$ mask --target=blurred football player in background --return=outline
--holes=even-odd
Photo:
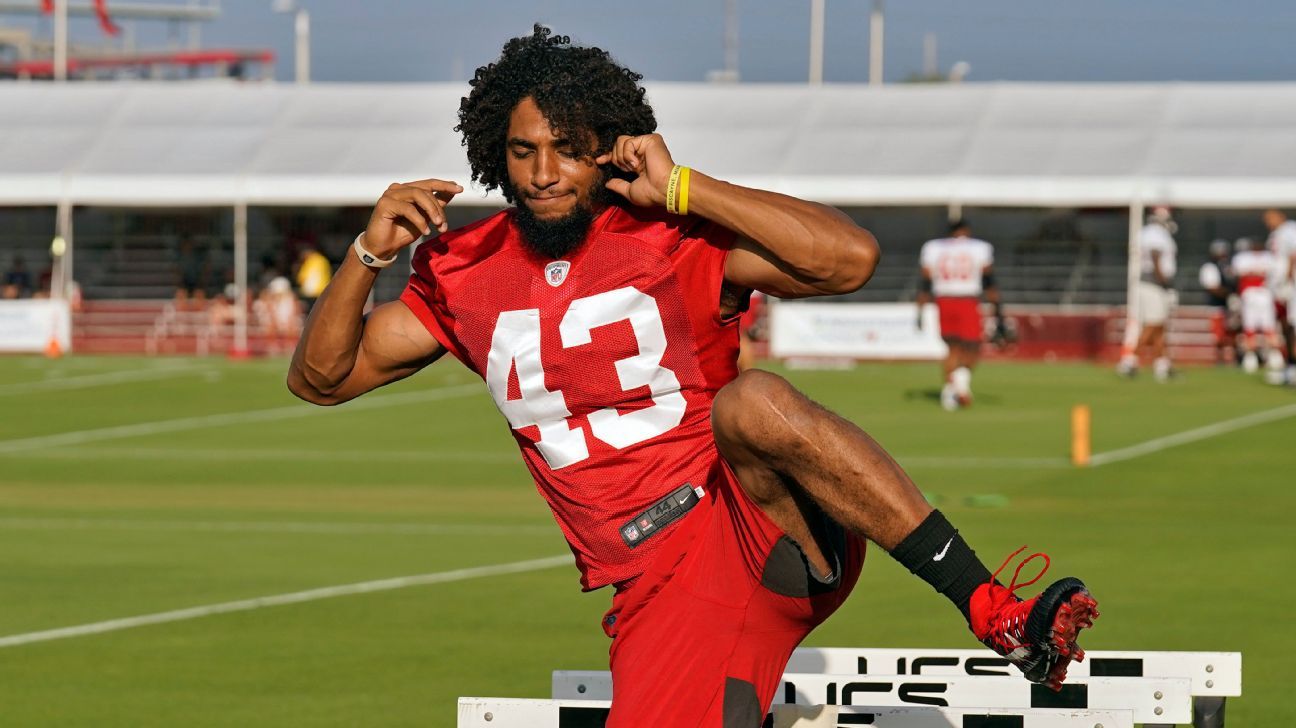
[[[1263,335],[1266,367],[1271,372],[1281,372],[1284,365],[1283,355],[1280,351],[1276,323],[1276,312],[1273,291],[1267,286],[1274,274],[1276,256],[1256,240],[1241,237],[1236,244],[1237,252],[1232,259],[1232,267],[1238,279],[1238,289],[1241,300],[1242,325],[1245,351],[1242,362],[1245,372],[1252,373],[1258,371],[1260,359],[1256,340],[1258,334]]]
[[[917,326],[922,329],[922,313],[924,306],[934,298],[939,314],[940,336],[949,348],[942,364],[943,382],[940,398],[942,407],[950,411],[969,406],[972,401],[971,383],[972,371],[979,362],[984,326],[979,307],[982,296],[994,306],[996,338],[1007,337],[1000,297],[993,275],[993,246],[986,241],[971,237],[969,224],[962,219],[951,223],[949,237],[927,241],[920,250],[921,282],[917,299],[918,309]]]
[[[1289,220],[1284,212],[1276,209],[1268,209],[1263,215],[1263,219],[1270,232],[1267,243],[1268,249],[1276,256],[1274,274],[1270,284],[1275,292],[1278,318],[1284,341],[1284,351],[1287,363],[1284,380],[1287,385],[1296,385],[1296,307],[1296,221]]]
[[[1137,373],[1140,351],[1149,349],[1154,358],[1154,375],[1157,381],[1166,381],[1171,377],[1172,367],[1165,341],[1165,328],[1177,303],[1177,293],[1173,287],[1177,263],[1177,247],[1173,236],[1177,229],[1169,207],[1159,206],[1152,209],[1139,236],[1140,278],[1137,289],[1137,321],[1127,323],[1127,332],[1133,323],[1136,336],[1128,335],[1117,370],[1122,376],[1133,376]]]
[[[1230,245],[1226,240],[1218,239],[1209,244],[1209,258],[1199,269],[1199,283],[1208,294],[1208,303],[1212,307],[1211,328],[1215,346],[1215,361],[1217,366],[1231,360],[1225,358],[1225,349],[1234,349],[1236,342],[1236,332],[1230,321],[1230,300],[1236,297],[1237,282],[1231,266]]]

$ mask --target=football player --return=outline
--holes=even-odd
[[[979,307],[982,296],[993,305],[996,338],[1007,336],[999,292],[993,275],[993,245],[972,236],[967,221],[959,220],[950,224],[949,236],[928,241],[920,249],[921,280],[918,298],[918,327],[922,328],[922,310],[934,298],[938,309],[940,334],[947,347],[947,353],[942,363],[943,384],[940,396],[941,406],[950,411],[971,405],[972,399],[972,373],[980,359],[984,325]]]
[[[509,40],[499,60],[478,69],[458,116],[474,181],[501,192],[514,207],[460,229],[449,230],[444,209],[463,188],[452,181],[430,179],[390,185],[310,318],[287,377],[291,391],[310,402],[333,405],[410,375],[448,353],[483,378],[576,559],[583,589],[613,588],[605,619],[615,694],[607,726],[757,727],[762,721],[793,648],[846,598],[859,575],[869,538],[956,605],[977,638],[1019,666],[1030,680],[1058,686],[1070,661],[1082,655],[1075,636],[1096,617],[1094,600],[1079,579],[1062,579],[1027,600],[1017,596],[1022,561],[1006,586],[997,581],[945,517],[931,507],[893,459],[861,429],[820,407],[775,375],[752,369],[739,376],[737,318],[751,289],[787,298],[843,293],[863,286],[879,258],[875,239],[836,209],[776,193],[733,185],[677,163],[661,134],[637,75],[599,49],[580,47],[538,25],[531,36]],[[361,316],[378,270],[394,261],[398,251],[423,237],[403,296]],[[381,431],[355,433],[380,448]]]

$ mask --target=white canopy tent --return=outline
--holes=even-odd
[[[651,84],[648,91],[663,131],[677,157],[718,177],[842,205],[945,204],[1042,206],[1125,206],[1134,198],[1181,206],[1296,206],[1296,88],[1294,84],[1009,84],[842,86]],[[452,130],[464,86],[456,84],[398,85],[287,85],[203,82],[191,84],[130,83],[53,85],[29,83],[0,84],[0,205],[62,203],[115,205],[368,204],[393,180],[439,176],[466,182],[468,174],[459,138]]]
[[[675,158],[723,179],[839,205],[1129,206],[1133,239],[1145,203],[1207,208],[1296,205],[1296,85],[1292,84],[1005,84],[853,86],[650,84],[647,91]],[[58,205],[61,235],[71,243],[70,210],[73,205],[162,206],[231,206],[235,211],[236,276],[241,288],[246,280],[246,209],[248,205],[367,205],[392,181],[436,177],[468,183],[469,173],[454,123],[465,85],[281,85],[201,82],[194,83],[0,84],[0,205]],[[455,204],[498,204],[499,199],[467,193]]]

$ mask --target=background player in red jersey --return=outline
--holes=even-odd
[[[615,698],[607,725],[759,726],[793,647],[842,602],[858,578],[868,537],[949,598],[964,614],[977,637],[1016,663],[1032,680],[1056,684],[1079,651],[1075,634],[1097,615],[1082,582],[1066,578],[1025,602],[997,582],[947,520],[928,504],[893,459],[860,429],[814,404],[780,378],[757,370],[738,376],[736,320],[751,289],[789,298],[854,291],[870,276],[879,254],[874,239],[833,208],[769,192],[731,185],[675,165],[635,75],[595,48],[580,48],[538,26],[532,36],[510,40],[498,62],[479,68],[459,116],[474,180],[502,192],[516,207],[450,232],[443,211],[462,186],[438,179],[391,185],[378,202],[368,225],[311,314],[287,378],[291,391],[310,402],[332,405],[409,375],[449,352],[484,379],[574,554],[586,590],[611,584],[616,589],[603,626],[610,638]],[[433,229],[441,234],[415,251],[411,280],[400,301],[381,305],[365,320],[361,312],[379,268]]]
[[[939,312],[940,336],[949,349],[941,367],[944,375],[940,399],[943,409],[952,410],[969,406],[972,401],[971,378],[980,357],[984,326],[979,306],[982,295],[993,305],[997,338],[1006,334],[1000,296],[993,275],[993,247],[986,241],[971,237],[970,227],[966,221],[959,220],[951,223],[949,236],[925,242],[920,251],[921,281],[918,297],[918,325],[921,329],[923,307],[934,298]]]

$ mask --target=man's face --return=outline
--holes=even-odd
[[[1286,219],[1285,215],[1277,210],[1267,210],[1263,215],[1263,219],[1265,224],[1271,231],[1279,227]]]
[[[550,257],[560,257],[581,244],[593,216],[606,205],[605,174],[589,156],[577,156],[569,140],[556,135],[532,98],[526,97],[512,112],[506,140],[506,154],[508,174],[520,208],[518,218],[525,239],[534,248]]]

